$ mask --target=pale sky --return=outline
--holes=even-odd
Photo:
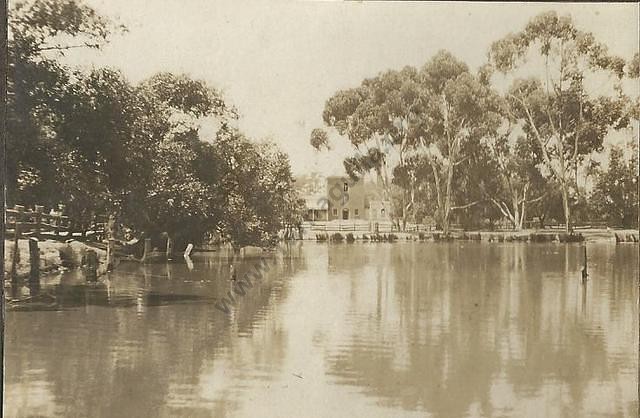
[[[363,79],[388,69],[399,69],[406,65],[421,66],[440,49],[447,49],[474,69],[484,63],[489,45],[508,33],[520,30],[530,18],[543,11],[554,9],[562,14],[570,13],[579,29],[591,31],[615,53],[629,59],[638,49],[639,8],[637,4],[542,4],[353,2],[349,3],[334,2],[163,0],[86,0],[95,8],[129,27],[128,33],[116,36],[103,50],[75,52],[66,57],[69,62],[84,66],[109,66],[121,69],[131,82],[137,82],[161,71],[183,73],[206,81],[223,92],[226,100],[238,108],[241,115],[239,127],[250,136],[258,139],[269,137],[276,141],[290,156],[294,172],[342,173],[342,161],[349,148],[344,140],[333,138],[334,151],[318,153],[309,144],[309,134],[314,127],[322,127],[321,116],[325,101],[338,90],[358,86]]]

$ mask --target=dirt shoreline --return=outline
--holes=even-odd
[[[413,232],[398,232],[379,234],[381,241],[434,241],[445,240],[491,242],[530,242],[551,243],[576,242],[567,239],[568,234],[562,231],[546,230],[524,230],[522,231],[453,231],[450,238],[444,240],[441,232],[435,231],[419,233]],[[71,269],[81,267],[84,256],[89,249],[96,251],[99,261],[98,276],[105,274],[107,270],[105,250],[77,241],[67,243],[49,240],[38,242],[40,253],[40,269],[41,275],[67,268]],[[631,229],[589,229],[576,231],[575,234],[581,234],[582,238],[580,241],[590,243],[603,242],[614,243],[631,243],[640,241],[639,231]],[[28,239],[21,239],[18,244],[19,254],[16,269],[17,277],[21,279],[27,277],[30,273]],[[5,250],[4,266],[5,280],[10,280],[10,274],[13,256],[14,244],[12,240],[4,240]],[[358,232],[353,234],[354,242],[372,242],[375,234]],[[331,236],[339,231],[327,232],[327,239],[318,239],[319,233],[311,233],[305,234],[304,240],[311,241],[332,241]],[[341,230],[342,242],[350,242],[347,238],[349,232]],[[390,235],[394,236],[394,240],[389,240]]]
[[[98,254],[99,264],[97,271],[98,276],[107,272],[106,259],[106,251],[86,244],[78,241],[72,241],[68,243],[49,240],[45,240],[38,243],[40,254],[40,269],[41,275],[58,270],[62,268],[77,268],[82,266],[83,258],[87,250],[92,249]],[[27,277],[30,271],[28,239],[20,239],[18,242],[18,257],[16,267],[16,275],[19,279]],[[4,267],[5,281],[10,280],[10,275],[14,253],[14,242],[11,240],[4,240],[5,250]]]

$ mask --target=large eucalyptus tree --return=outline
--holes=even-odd
[[[576,197],[578,170],[585,157],[592,152],[601,150],[604,137],[612,127],[618,127],[625,123],[622,100],[610,91],[603,93],[593,86],[610,85],[615,86],[623,75],[624,60],[611,54],[605,45],[597,41],[591,33],[577,29],[569,16],[558,16],[556,12],[545,12],[535,17],[519,32],[507,36],[493,43],[490,49],[490,63],[512,83],[507,93],[511,108],[527,134],[533,141],[548,173],[559,185],[561,190],[566,229],[571,230],[571,213],[572,199]]]

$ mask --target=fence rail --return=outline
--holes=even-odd
[[[403,227],[398,228],[397,224],[390,221],[366,221],[362,220],[346,221],[305,221],[302,225],[304,230],[314,232],[378,232],[382,233],[397,232],[432,232],[437,230],[436,224],[414,223],[408,223]],[[575,231],[591,229],[605,229],[610,226],[606,222],[596,221],[582,224],[576,224],[572,226]],[[513,226],[506,223],[494,225],[491,231],[514,231]],[[566,225],[559,223],[546,223],[543,230],[564,230]],[[527,221],[524,229],[531,229],[540,230],[538,221]],[[451,231],[462,231],[466,229],[461,224],[453,223],[449,225]]]
[[[71,219],[70,217],[63,214],[64,207],[61,204],[57,211],[53,209],[48,213],[45,213],[43,205],[35,205],[34,209],[25,209],[25,207],[20,205],[16,205],[11,209],[7,209],[5,212],[6,219],[5,224],[5,237],[19,238],[24,237],[48,238],[53,239],[67,239],[72,238],[81,241],[100,241],[104,239],[105,231],[105,224],[103,216],[94,216],[92,220],[83,222]]]

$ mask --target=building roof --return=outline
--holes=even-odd
[[[307,195],[303,197],[305,201],[305,206],[307,209],[320,210],[328,210],[328,200],[324,194],[315,194],[313,195]]]

